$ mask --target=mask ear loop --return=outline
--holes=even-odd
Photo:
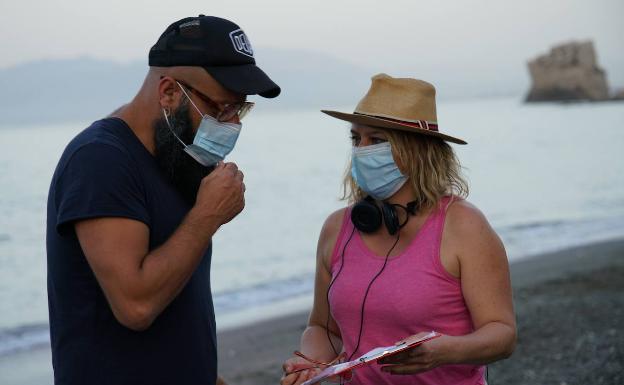
[[[193,106],[197,111],[202,118],[205,116],[196,105],[190,97],[187,92],[181,84],[177,81],[176,82],[184,94]]]
[[[174,136],[184,147],[185,149],[187,146],[187,144],[182,141],[180,137],[176,134],[171,125],[169,119],[168,115],[171,113],[169,111],[169,114],[165,108],[162,108],[162,111],[168,127],[171,132]]]

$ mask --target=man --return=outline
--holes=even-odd
[[[134,99],[107,118],[94,123],[70,142],[58,163],[49,191],[47,233],[48,291],[53,364],[56,384],[213,384],[217,381],[216,334],[210,283],[211,238],[218,228],[236,216],[244,207],[244,176],[234,163],[222,163],[223,159],[232,148],[240,131],[240,118],[252,105],[245,101],[246,95],[277,96],[281,89],[256,66],[249,40],[237,25],[227,20],[201,15],[175,22],[165,30],[149,53],[150,68],[143,85]]]

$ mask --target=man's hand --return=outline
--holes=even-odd
[[[244,176],[235,163],[226,163],[220,162],[210,174],[203,179],[197,193],[196,203],[192,210],[200,225],[205,224],[207,222],[212,224],[216,222],[220,225],[227,223],[231,220],[243,210],[245,203],[244,198],[245,186],[243,182]]]

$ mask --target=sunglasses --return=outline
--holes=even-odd
[[[242,120],[250,111],[256,103],[245,101],[223,104],[215,102],[210,98],[196,89],[181,81],[176,81],[187,96],[185,88],[195,95],[218,112],[215,117],[219,122],[225,122],[229,121],[238,115],[238,120]]]

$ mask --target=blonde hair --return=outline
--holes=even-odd
[[[402,174],[408,177],[407,183],[410,183],[414,194],[414,198],[419,208],[426,208],[433,207],[444,195],[453,195],[464,198],[468,197],[469,187],[461,172],[462,167],[452,147],[440,138],[404,131],[374,127],[385,132],[390,143],[394,159]],[[343,194],[342,199],[347,201],[351,204],[363,199],[368,195],[355,183],[351,175],[351,161],[349,160],[343,182]]]

